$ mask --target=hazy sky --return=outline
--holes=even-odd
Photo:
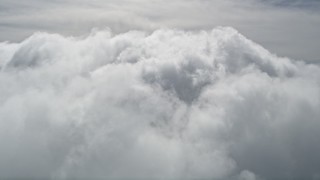
[[[302,59],[306,61],[318,61],[320,56],[319,52],[320,42],[318,38],[320,31],[320,2],[316,0],[198,0],[26,0],[22,1],[18,0],[0,0],[0,41],[21,41],[36,31],[42,31],[58,33],[69,35],[81,35],[88,34],[92,28],[102,28],[109,27],[116,33],[137,29],[150,30],[167,27],[168,28],[177,28],[187,30],[209,30],[217,26],[232,26],[251,39],[261,44],[268,49],[277,54],[283,56],[288,56],[295,59]]]

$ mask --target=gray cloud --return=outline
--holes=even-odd
[[[315,10],[319,8],[320,6],[320,2],[317,0],[267,0],[261,0],[261,2],[266,3],[277,6],[284,7],[288,7],[305,8],[313,9]]]
[[[110,27],[116,33],[122,33],[131,30],[144,30],[150,32],[159,28],[175,28],[187,30],[209,30],[218,26],[232,26],[248,37],[281,56],[286,56],[296,59],[300,59],[310,62],[319,62],[319,53],[318,48],[320,45],[316,38],[319,34],[320,24],[319,11],[320,6],[317,2],[312,0],[304,1],[294,0],[290,1],[286,0],[262,1],[264,0],[247,0],[243,1],[231,0],[224,1],[216,0],[189,0],[185,1],[179,0],[164,1],[156,0],[138,0],[105,1],[99,0],[91,1],[85,0],[65,1],[57,0],[53,1],[43,0],[27,0],[20,2],[10,0],[0,0],[0,41],[20,41],[37,31],[43,31],[68,35],[81,36],[90,32],[93,27],[100,28]]]
[[[318,179],[320,174],[319,144],[320,72],[319,66],[276,56],[258,45],[247,39],[232,28],[217,28],[210,31],[182,31],[166,29],[153,32],[137,31],[114,35],[108,30],[97,30],[85,37],[65,37],[57,34],[37,33],[19,43],[0,43],[0,50],[0,152],[0,178],[50,178],[54,179],[73,178],[163,178],[184,179],[188,178],[213,179],[251,179],[295,178]]]

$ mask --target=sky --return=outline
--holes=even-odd
[[[224,0],[174,0],[170,1],[150,0],[105,1],[99,0],[51,0],[32,0],[18,1],[0,0],[0,179],[37,179],[60,180],[118,179],[183,180],[187,179],[234,180],[320,179],[320,66],[318,61],[319,1],[313,0]]]
[[[42,31],[67,35],[80,36],[88,33],[94,28],[109,28],[116,33],[126,32],[132,30],[145,30],[152,31],[159,28],[176,28],[186,30],[210,30],[215,27],[220,26],[230,26],[236,29],[249,38],[257,42],[278,55],[311,62],[319,62],[319,50],[320,43],[317,38],[320,30],[320,2],[316,0],[217,0],[109,0],[28,0],[21,1],[14,0],[0,0],[0,41],[4,41],[19,42],[31,35],[36,31]]]

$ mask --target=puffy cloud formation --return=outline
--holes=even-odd
[[[0,178],[50,178],[54,179],[73,178],[109,178],[218,179],[252,180],[257,179],[290,178],[299,178],[316,179],[320,177],[320,111],[320,70],[318,66],[275,56],[260,46],[247,39],[232,28],[220,28],[211,31],[189,32],[174,30],[158,30],[150,34],[138,31],[115,35],[107,30],[93,32],[87,37],[65,37],[55,34],[37,33],[20,43],[14,44],[0,43]]]

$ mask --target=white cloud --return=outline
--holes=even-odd
[[[0,61],[2,69],[0,75],[0,177],[50,177],[54,178],[73,177],[95,177],[154,178],[161,177],[178,179],[193,178],[251,179],[280,177],[285,178],[298,177],[310,178],[319,176],[320,160],[317,155],[320,149],[318,141],[320,120],[320,70],[318,66],[275,56],[260,46],[247,39],[232,28],[217,28],[209,32],[205,31],[189,32],[173,30],[158,30],[150,34],[142,31],[133,31],[115,36],[108,30],[93,31],[88,37],[65,37],[55,34],[37,33],[20,43],[15,44],[5,43],[0,44]]]

